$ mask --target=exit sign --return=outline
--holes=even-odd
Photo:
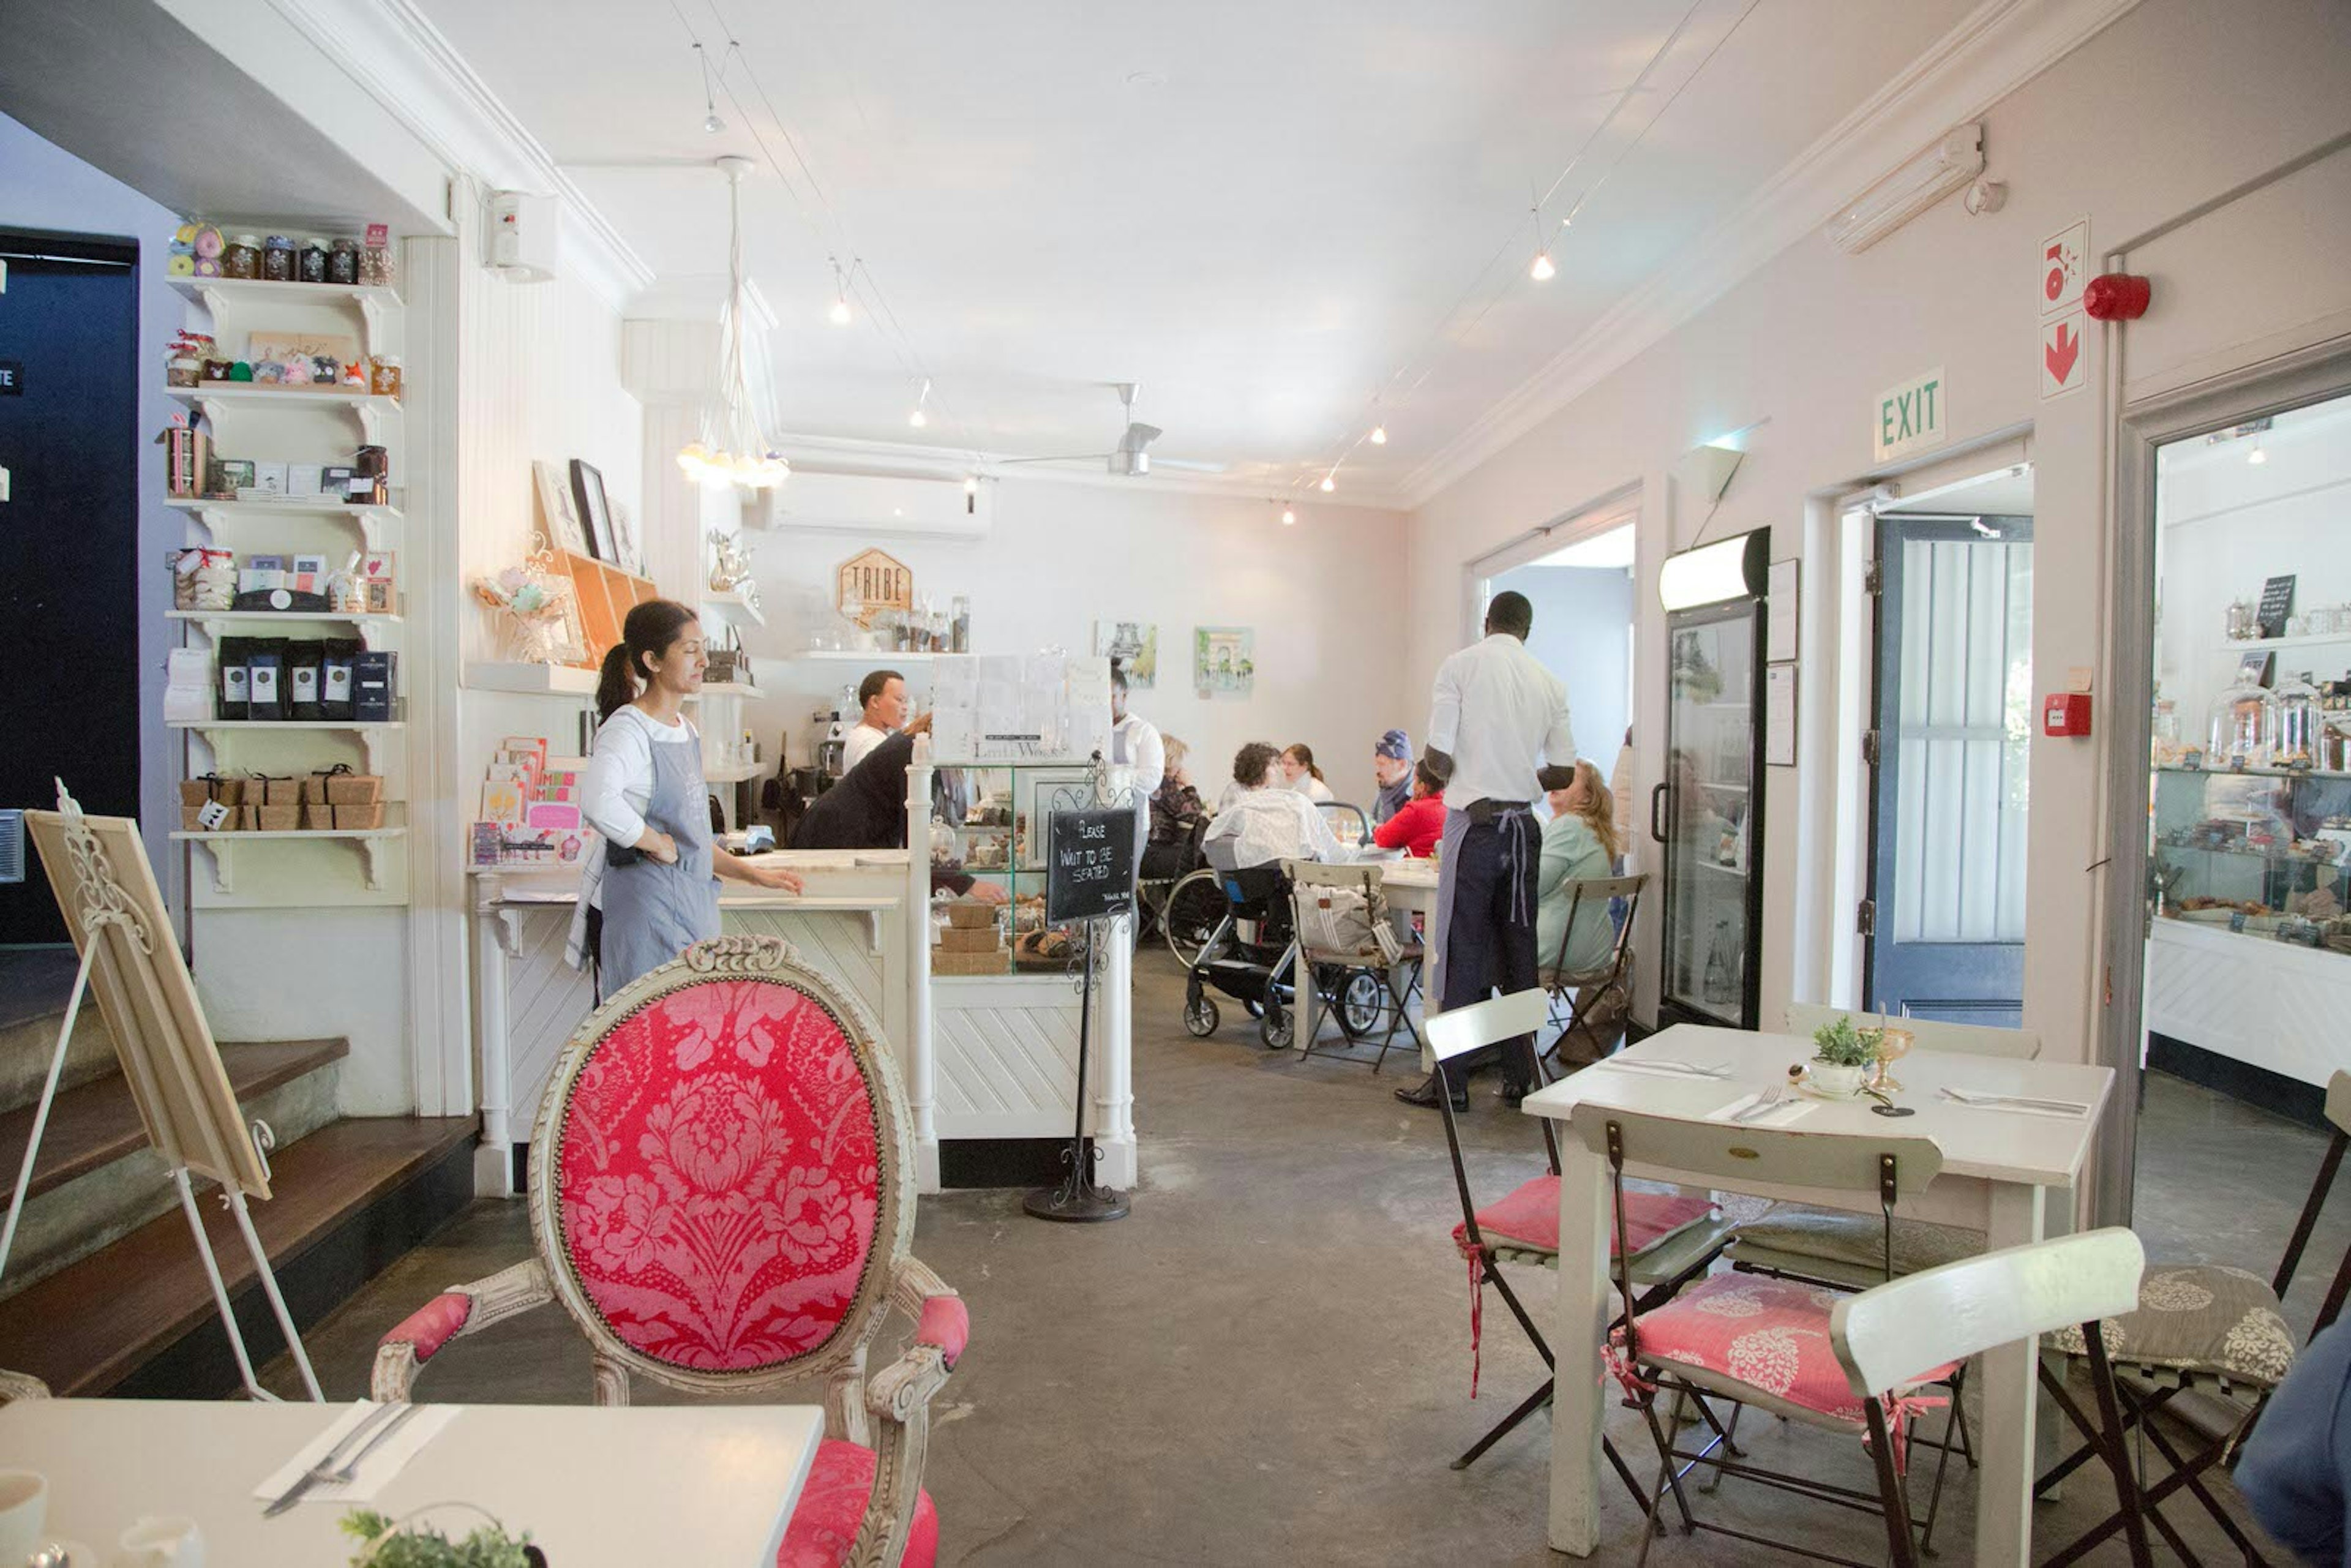
[[[1946,439],[1948,409],[1943,371],[1938,367],[1882,393],[1877,400],[1872,432],[1873,459],[1880,463],[1940,445]]]

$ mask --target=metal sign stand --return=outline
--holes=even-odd
[[[1069,1222],[1092,1222],[1123,1218],[1129,1214],[1128,1199],[1114,1189],[1095,1184],[1092,1166],[1104,1151],[1088,1146],[1084,1133],[1092,993],[1096,948],[1113,930],[1115,919],[1092,919],[1085,922],[1075,1116],[1071,1143],[1062,1156],[1069,1169],[1059,1187],[1033,1189],[1022,1201],[1027,1213],[1043,1219]]]
[[[1068,1170],[1058,1187],[1034,1189],[1024,1198],[1023,1208],[1036,1218],[1062,1222],[1095,1222],[1125,1218],[1130,1209],[1126,1197],[1094,1181],[1094,1161],[1106,1152],[1088,1145],[1085,1134],[1089,1056],[1096,958],[1102,943],[1117,938],[1117,921],[1134,911],[1134,806],[1112,802],[1100,754],[1086,787],[1054,801],[1054,814],[1046,819],[1049,923],[1070,918],[1081,934],[1081,1017],[1072,1138],[1063,1155]]]

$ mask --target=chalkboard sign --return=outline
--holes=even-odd
[[[1046,919],[1050,925],[1124,913],[1131,905],[1134,885],[1136,815],[1132,810],[1058,810],[1049,818]]]
[[[2258,608],[2259,635],[2265,640],[2283,637],[2290,612],[2296,578],[2294,574],[2266,579]]]

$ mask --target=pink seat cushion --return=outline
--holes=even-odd
[[[836,1568],[845,1563],[869,1506],[877,1464],[875,1452],[860,1445],[828,1439],[820,1443],[809,1479],[790,1519],[776,1561],[777,1568]],[[931,1568],[935,1562],[938,1540],[937,1516],[927,1491],[920,1492],[900,1568]]]
[[[1547,1172],[1530,1180],[1506,1197],[1476,1211],[1479,1232],[1489,1247],[1556,1255],[1560,1246],[1560,1176]],[[1707,1218],[1713,1208],[1709,1199],[1628,1189],[1625,1194],[1626,1239],[1636,1254],[1668,1236]],[[1468,1249],[1467,1226],[1457,1224],[1453,1234],[1458,1247]],[[1615,1255],[1615,1236],[1611,1228],[1611,1256]]]
[[[684,1368],[746,1371],[771,1368],[820,1349],[841,1326],[872,1261],[879,1202],[878,1128],[872,1099],[841,1021],[804,992],[775,980],[722,980],[690,986],[631,1014],[599,1043],[559,1112],[555,1157],[563,1254],[586,1299],[618,1339],[645,1354]]]
[[[1860,1426],[1865,1419],[1861,1399],[1854,1392],[1829,1339],[1830,1319],[1841,1293],[1772,1277],[1727,1273],[1709,1276],[1693,1284],[1669,1302],[1635,1319],[1637,1350],[1642,1365],[1668,1362],[1729,1377],[1823,1416]],[[1929,1382],[1949,1374],[1949,1366],[1924,1370],[1915,1383]],[[1621,1350],[1626,1335],[1620,1327],[1612,1337],[1612,1346]]]

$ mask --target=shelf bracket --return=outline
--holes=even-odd
[[[228,842],[217,840],[197,840],[196,846],[209,856],[213,866],[212,886],[216,894],[233,895],[235,890],[234,846]]]
[[[366,869],[366,883],[370,893],[381,893],[384,887],[382,859],[385,847],[395,841],[383,838],[371,837],[353,841],[362,856]]]
[[[372,402],[360,402],[350,405],[355,412],[363,437],[363,444],[382,445],[381,413]]]
[[[228,301],[225,295],[215,287],[204,287],[200,291],[200,299],[212,319],[216,330],[224,319]]]
[[[522,956],[524,913],[521,909],[508,905],[497,905],[487,910],[494,917],[494,934],[500,949],[509,960],[517,959]]]
[[[367,353],[371,357],[381,351],[382,308],[380,302],[372,297],[362,296],[358,302],[363,325]]]

